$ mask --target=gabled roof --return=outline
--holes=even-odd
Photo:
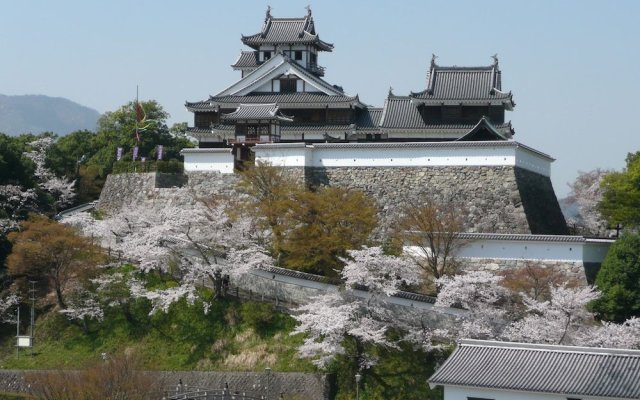
[[[222,119],[228,121],[259,120],[275,120],[292,122],[293,118],[282,115],[279,111],[278,105],[274,103],[269,104],[240,104],[234,112],[220,115]]]
[[[440,66],[435,64],[435,55],[431,62],[426,89],[421,92],[411,93],[411,97],[419,104],[429,104],[433,105],[448,104],[454,105],[461,104],[482,104],[503,105],[510,111],[515,105],[511,92],[503,92],[501,82],[501,72],[498,65],[497,57],[494,58],[495,62],[489,66],[470,67],[448,66]]]
[[[384,130],[457,130],[462,135],[468,135],[471,131],[485,129],[485,124],[482,120],[475,125],[467,123],[436,123],[425,120],[421,114],[415,99],[410,96],[396,96],[390,93],[384,104],[382,115],[379,126]],[[491,128],[486,128],[499,132],[499,137],[486,140],[503,140],[513,134],[513,130],[510,123],[505,123],[497,125],[493,125],[488,120],[484,122],[491,124]]]
[[[295,75],[306,82],[306,84],[316,88],[320,92],[331,95],[344,95],[343,91],[320,78],[310,73],[297,63],[282,53],[278,53],[241,79],[227,88],[217,94],[216,96],[227,95],[245,95],[251,93],[261,86],[282,75]]]
[[[256,34],[247,36],[242,35],[241,39],[244,44],[256,49],[261,45],[266,44],[308,44],[315,45],[319,50],[326,51],[332,51],[334,45],[323,41],[321,41],[315,30],[315,25],[310,8],[308,8],[308,13],[305,17],[299,18],[273,18],[268,7],[264,24],[260,32]]]
[[[529,344],[474,340],[460,340],[457,348],[442,366],[429,379],[430,385],[445,385],[528,392],[553,393],[560,394],[564,397],[586,396],[636,399],[640,398],[640,350],[629,350]]]
[[[457,140],[462,141],[475,141],[498,140],[507,140],[510,138],[498,130],[487,118],[483,116],[477,124],[468,132]]]
[[[242,104],[254,104],[277,103],[282,109],[303,108],[348,108],[361,106],[358,96],[334,95],[330,95],[319,93],[298,92],[296,93],[254,93],[244,96],[212,96],[207,100],[196,102],[186,102],[185,107],[192,112],[208,112],[217,111],[221,108],[235,108]]]
[[[258,55],[258,51],[242,51],[240,55],[236,61],[232,66],[235,70],[239,69],[256,68],[259,66]]]

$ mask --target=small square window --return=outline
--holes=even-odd
[[[272,55],[271,51],[264,51],[264,60],[267,60],[271,58],[271,53]]]
[[[294,56],[295,60],[302,60],[302,51],[298,50],[294,52]]]

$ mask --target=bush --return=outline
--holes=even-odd
[[[241,318],[247,325],[255,329],[256,331],[261,333],[270,328],[273,324],[276,313],[276,311],[272,305],[267,303],[262,303],[248,302],[241,305]]]
[[[640,315],[640,234],[623,234],[611,247],[596,278],[596,286],[602,293],[602,297],[594,302],[593,308],[602,319],[618,322],[622,322],[631,317]]]

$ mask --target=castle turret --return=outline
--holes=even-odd
[[[268,6],[263,26],[260,32],[249,36],[242,36],[241,40],[246,45],[254,49],[253,51],[243,51],[237,60],[232,66],[235,70],[242,70],[242,77],[251,72],[263,63],[281,52],[311,73],[319,77],[324,76],[324,68],[318,64],[318,54],[323,51],[331,52],[333,48],[333,44],[322,41],[316,32],[314,21],[310,7],[307,7],[307,14],[301,18],[274,18],[271,14],[271,8]]]

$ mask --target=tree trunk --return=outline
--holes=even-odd
[[[62,309],[66,309],[67,308],[63,297],[62,291],[59,285],[56,285],[55,289],[56,293],[56,298],[58,306]]]

